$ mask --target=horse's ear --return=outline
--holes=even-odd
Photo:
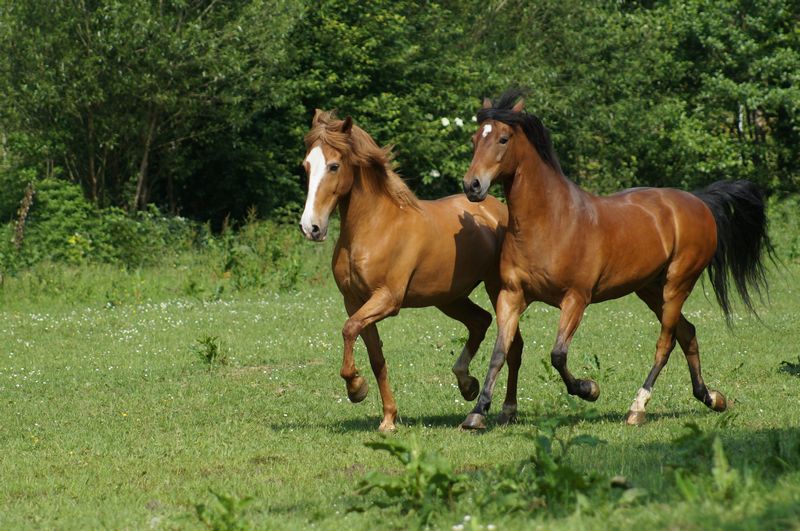
[[[492,101],[487,97],[486,96],[483,100],[482,108],[485,109],[489,109],[493,107]]]
[[[342,122],[341,129],[340,127],[341,132],[346,134],[350,132],[353,124],[351,116],[348,115]]]
[[[524,102],[524,98],[520,98],[520,99],[512,108],[513,112],[517,112],[518,113],[523,111],[525,100]]]
[[[314,114],[312,120],[312,125],[315,125],[319,123],[320,119],[321,116],[324,111],[318,108],[314,109]]]

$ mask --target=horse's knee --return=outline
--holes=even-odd
[[[358,323],[349,319],[345,323],[345,324],[342,330],[342,336],[345,341],[355,341],[355,340],[360,332],[360,327]]]

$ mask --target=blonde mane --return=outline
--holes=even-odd
[[[318,111],[311,128],[304,138],[307,149],[317,143],[322,143],[339,152],[345,161],[361,168],[361,180],[363,185],[386,194],[400,207],[408,206],[418,209],[420,208],[419,200],[394,169],[392,147],[382,148],[362,129],[354,124],[348,133],[341,132],[344,121],[336,118],[333,112]]]

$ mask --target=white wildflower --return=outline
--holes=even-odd
[[[447,117],[443,117],[442,119],[441,117],[441,123],[443,127],[448,127],[450,124],[450,122],[448,118]]]
[[[471,119],[473,122],[477,122],[477,116],[475,115],[474,114],[471,118]]]
[[[464,123],[462,119],[457,117],[454,122],[457,127],[463,127]]]
[[[424,115],[425,119],[429,120],[433,120],[434,116],[430,113],[427,113]]]
[[[429,173],[430,176],[434,178],[438,178],[441,175],[439,171],[435,169],[432,169]]]

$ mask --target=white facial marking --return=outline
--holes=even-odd
[[[315,216],[314,208],[315,198],[320,183],[326,171],[326,159],[320,146],[315,146],[309,153],[305,160],[309,165],[309,188],[304,210],[301,219],[301,223],[303,230],[306,234],[310,234]]]
[[[482,136],[482,138],[484,138],[488,136],[491,133],[492,129],[492,125],[490,124],[486,124],[483,129]]]

